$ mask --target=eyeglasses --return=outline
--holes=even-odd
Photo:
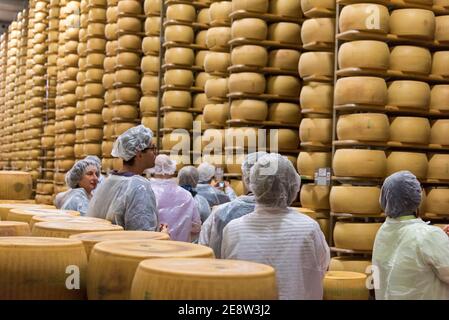
[[[150,150],[154,152],[157,152],[157,147],[155,145],[151,145],[151,146],[143,150],[142,151],[142,152],[146,152],[146,151]]]

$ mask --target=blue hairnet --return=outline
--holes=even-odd
[[[212,165],[206,162],[202,162],[198,167],[199,179],[199,183],[207,183],[214,177],[215,173],[215,166]]]
[[[89,160],[84,159],[76,162],[70,170],[66,173],[65,178],[65,179],[67,186],[73,189],[78,187],[79,183],[85,174],[88,168],[88,167],[92,166],[96,168],[97,170],[97,175],[101,174],[100,173],[100,168],[97,162],[96,162]]]
[[[253,167],[250,174],[250,187],[255,196],[257,204],[260,204],[271,207],[279,207],[284,208],[289,206],[297,197],[300,187],[301,179],[290,161],[285,157],[276,153],[271,153],[260,158]]]
[[[410,171],[399,171],[386,178],[381,189],[380,204],[386,215],[390,217],[395,218],[402,216],[415,214],[421,202],[422,192],[420,184],[416,177]]]
[[[115,142],[114,141],[113,149],[111,153],[112,156],[120,158],[126,161],[128,161],[134,157],[138,151],[141,151],[149,147],[152,139],[153,135],[152,131],[142,125],[138,125],[140,126],[133,127],[129,129],[119,136]]]

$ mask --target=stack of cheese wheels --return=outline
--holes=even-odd
[[[271,266],[247,261],[189,258],[175,258],[173,259],[150,259],[142,261],[137,268],[131,289],[130,299],[143,300],[150,299],[175,300],[183,299],[214,300],[243,299],[270,300],[278,298],[277,285],[274,270]]]
[[[7,220],[8,215],[11,209],[19,209],[23,208],[30,209],[53,209],[56,207],[52,206],[33,203],[8,202],[8,203],[1,202],[0,205],[0,220]]]
[[[113,130],[113,139],[120,135],[129,128],[134,126],[140,123],[139,114],[139,105],[142,92],[147,92],[147,77],[140,74],[139,71],[145,74],[148,70],[144,67],[145,60],[141,59],[142,43],[141,31],[147,30],[148,23],[144,22],[141,17],[144,12],[144,2],[133,0],[120,0],[117,5],[117,21],[116,23],[118,36],[117,39],[115,72],[112,80],[114,93],[112,95],[112,109],[109,111],[112,118]],[[111,162],[114,169],[120,169],[121,163],[118,159]],[[159,66],[152,63],[151,66],[159,69]],[[109,80],[103,78],[103,84]]]
[[[0,237],[22,236],[30,236],[31,234],[30,227],[27,223],[23,222],[11,221],[0,221]]]
[[[120,57],[122,61],[125,60],[127,65],[133,68],[139,67],[140,61],[140,55],[133,53],[125,53],[118,55],[117,51],[118,47],[118,13],[117,0],[108,0],[107,4],[105,34],[106,41],[105,54],[106,56],[103,65],[103,73],[102,82],[106,84],[104,96],[104,104],[101,111],[103,120],[103,139],[101,147],[102,169],[105,173],[113,168],[112,147],[114,140],[114,126],[112,121],[113,117],[113,103],[116,99],[115,95],[116,91],[111,85],[115,80],[115,70],[117,63],[117,58]]]
[[[428,165],[428,159],[426,153],[411,152],[393,151],[388,155],[387,160],[387,176],[399,171],[407,170],[414,174],[418,179],[424,179],[427,177]]]
[[[332,166],[336,176],[345,177],[375,178],[382,178],[386,176],[387,170],[387,159],[384,151],[380,150],[349,149],[348,149],[338,149],[334,155]]]
[[[10,210],[6,219],[6,220],[10,221],[25,222],[31,224],[31,221],[34,216],[39,216],[53,214],[57,214],[74,217],[80,215],[79,211],[67,210],[52,209],[30,208],[16,208]]]
[[[132,282],[137,268],[140,262],[146,259],[157,258],[213,258],[214,256],[212,249],[202,246],[183,242],[171,241],[149,240],[117,240],[101,242],[95,245],[90,253],[87,278],[88,288],[88,299],[93,300],[129,299]]]
[[[439,188],[432,188],[427,192],[426,207],[426,212],[440,216],[449,216],[449,188],[445,187]]]
[[[381,210],[379,202],[380,194],[380,188],[376,186],[362,186],[343,185],[339,186],[333,186],[330,192],[330,197],[329,199],[331,212],[336,213],[347,213],[355,215],[372,215],[376,216],[381,214]]]
[[[87,21],[92,17],[92,13],[89,18],[87,6],[89,0],[80,0],[79,32],[77,53],[79,58],[78,63],[78,71],[76,77],[78,81],[75,94],[76,94],[76,108],[64,109],[61,112],[65,117],[66,111],[75,112],[75,128],[76,126],[75,139],[73,150],[74,156],[76,160],[83,158],[84,153],[84,149],[83,145],[84,141],[84,132],[85,96],[88,97],[87,93],[87,89],[89,85],[89,91],[93,90],[95,86],[95,82],[91,83],[86,78],[87,65],[88,66],[96,67],[98,63],[102,62],[101,56],[94,51],[92,53],[87,48],[88,37],[94,37],[99,30],[98,29],[102,26],[94,21]],[[89,38],[89,48],[91,48],[93,43],[97,48],[97,40],[94,38],[91,41]],[[70,42],[65,44],[67,49]],[[89,23],[91,26],[87,27]]]
[[[90,221],[83,221],[76,218],[72,220],[58,221],[38,222],[33,225],[32,234],[34,236],[52,237],[63,238],[67,238],[74,234],[89,232],[122,230],[124,229],[120,226],[102,222],[97,223],[93,223]]]
[[[95,0],[87,0],[89,9],[86,13],[88,14],[87,23],[87,32],[85,78],[84,100],[80,107],[83,107],[83,125],[80,137],[82,142],[79,155],[82,157],[89,155],[95,155],[101,158],[102,154],[103,127],[104,123],[102,115],[102,110],[105,103],[104,97],[106,90],[111,89],[111,84],[110,77],[105,79],[104,70],[104,64],[106,57],[106,49],[107,43],[106,34],[107,12],[107,5],[106,1],[99,2]]]
[[[86,277],[87,259],[81,240],[67,239],[32,237],[20,237],[0,237],[0,256],[2,261],[8,261],[8,264],[3,264],[1,268],[4,278],[0,295],[1,299],[27,300],[42,299],[80,300],[86,298]],[[79,280],[74,276],[75,282],[67,281],[69,274],[80,275]],[[66,286],[70,283],[71,287]]]
[[[72,167],[75,162],[75,154],[74,149],[77,124],[75,120],[79,123],[82,118],[82,115],[77,114],[77,74],[79,70],[79,66],[86,64],[86,58],[80,58],[77,51],[78,44],[80,37],[80,1],[67,1],[65,5],[61,4],[60,11],[59,36],[58,48],[57,71],[57,95],[55,99],[56,106],[55,139],[55,174],[54,178],[55,184],[54,192],[57,193],[61,191],[66,187],[63,178],[64,174]],[[86,37],[85,33],[81,32],[81,38]]]
[[[5,94],[7,71],[7,40],[6,36],[8,33],[7,29],[0,37],[0,114],[1,112],[0,121],[0,133],[4,140],[0,148],[0,153],[3,155],[0,159],[0,169],[8,168],[9,149],[9,145],[11,141],[11,136],[8,132],[8,120],[6,119],[7,113]]]
[[[332,257],[329,266],[329,271],[346,271],[371,274],[369,267],[373,264],[369,258],[364,258],[345,256],[340,256],[336,257]]]
[[[94,232],[82,233],[70,236],[69,238],[80,240],[82,241],[86,251],[87,256],[89,257],[93,247],[98,243],[106,241],[117,240],[169,240],[170,238],[168,234],[162,232],[142,231],[105,231],[103,232]]]
[[[346,271],[328,271],[325,276],[323,282],[323,300],[369,300],[369,291],[366,285],[367,276],[365,273]]]
[[[371,251],[373,248],[375,238],[378,230],[382,224],[380,223],[351,222],[350,222],[337,221],[334,228],[334,234],[333,232],[335,246],[338,248],[344,249],[366,251]]]
[[[0,179],[2,182],[0,186],[0,199],[8,200],[25,200],[31,198],[32,190],[32,176],[28,173],[17,171],[0,171]]]
[[[160,28],[158,25],[160,22],[160,14],[161,0],[144,0],[144,11],[146,18],[144,28],[145,36],[142,40],[142,51],[143,55],[141,64],[141,68],[146,68],[143,71],[144,76],[151,77],[153,83],[157,83],[155,77],[157,77],[160,70],[158,70],[159,62],[160,40]],[[153,90],[146,90],[142,95],[139,106],[140,108],[141,122],[145,127],[150,128],[153,132],[157,132],[158,124],[157,112],[158,110],[158,92]],[[176,59],[177,54],[183,55],[177,50],[167,49],[169,58],[165,63],[170,63],[170,57]],[[183,52],[190,52],[191,49],[185,48],[181,50]],[[190,92],[185,92],[187,93],[190,99]]]
[[[449,146],[449,119],[438,119],[432,123],[431,131],[430,136],[430,144],[432,144],[442,146]]]

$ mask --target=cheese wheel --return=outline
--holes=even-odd
[[[391,50],[390,59],[390,69],[396,71],[408,72],[413,73],[427,75],[431,72],[431,55],[428,49],[420,47],[412,46],[396,46]]]
[[[32,180],[30,174],[25,172],[15,171],[0,171],[0,181],[2,181],[0,188],[0,199],[21,200],[30,199],[32,191]]]
[[[347,213],[359,215],[376,215],[381,214],[381,210],[379,202],[380,196],[380,187],[358,186],[343,185],[341,186],[333,186],[330,192],[329,200],[331,212],[336,213]]]
[[[334,62],[333,53],[329,52],[308,52],[301,54],[298,65],[298,69],[299,73],[302,78],[313,76],[326,76],[331,77],[333,74],[334,66]]]
[[[119,36],[118,41],[118,48],[124,50],[140,50],[141,48],[141,37],[137,35],[126,34],[124,35]]]
[[[228,84],[228,88],[230,93],[235,92],[240,92],[252,94],[261,94],[265,92],[266,83],[265,78],[262,74],[247,72],[243,72],[241,73],[234,73],[229,76]]]
[[[206,45],[209,50],[216,51],[224,51],[228,52],[229,51],[229,47],[228,42],[231,38],[231,29],[228,27],[212,27],[207,30],[206,37]]]
[[[85,73],[85,78],[87,81],[96,82],[102,81],[102,79],[104,75],[104,70],[101,68],[89,68]]]
[[[332,111],[333,101],[333,86],[329,84],[317,82],[310,82],[301,88],[300,97],[300,104],[302,109],[314,110],[320,112],[329,113]]]
[[[167,41],[171,41],[190,44],[194,42],[194,32],[192,28],[192,27],[181,25],[170,25],[165,28],[165,40]]]
[[[231,62],[231,56],[229,53],[221,52],[210,52],[207,55],[204,60],[204,66],[205,72],[211,73],[218,72],[223,73],[227,73],[227,68],[230,66]]]
[[[255,40],[266,40],[268,35],[268,28],[266,22],[263,20],[255,18],[243,18],[245,19],[240,19],[233,22],[231,28],[231,35],[233,39],[238,38],[243,38]]]
[[[158,123],[158,118],[156,117],[149,117],[143,116],[141,120],[142,125],[143,125],[148,128],[152,130],[153,132],[157,131]]]
[[[229,14],[231,14],[233,10],[234,11],[232,7],[233,3],[230,2],[232,1],[218,1],[210,4],[209,13],[209,20],[213,22],[230,23]]]
[[[160,61],[158,56],[146,56],[142,58],[141,63],[141,71],[144,73],[148,73],[155,74],[159,73],[160,67]],[[166,70],[168,71],[166,72],[170,71],[172,70]]]
[[[147,16],[151,14],[154,14],[158,15],[160,12],[161,4],[161,0],[145,0],[144,3],[144,11]]]
[[[337,149],[334,155],[332,167],[334,171],[335,176],[348,177],[359,177],[380,178],[385,177],[387,170],[387,161],[385,152],[378,150],[341,149]]]
[[[203,8],[198,11],[196,19],[196,22],[203,24],[209,24],[210,22],[209,12],[209,8]]]
[[[85,140],[92,141],[101,141],[103,137],[103,132],[102,128],[88,128],[83,130],[84,132],[84,136]]]
[[[196,18],[196,11],[194,6],[185,4],[172,4],[167,7],[166,16],[168,20],[175,20],[185,22],[195,22]]]
[[[170,238],[167,234],[162,232],[142,231],[114,231],[94,232],[82,233],[73,235],[68,238],[82,241],[88,258],[95,244],[105,241],[120,240],[169,240]]]
[[[323,9],[326,11],[335,11],[335,5],[336,7],[335,1],[331,0],[301,0],[301,7],[302,11],[306,17],[311,17],[311,14],[313,15],[313,11],[316,10]]]
[[[373,32],[388,33],[389,31],[389,12],[387,6],[369,3],[358,3],[349,5],[343,7],[339,19],[339,28],[340,32],[344,32],[354,30]]]
[[[192,129],[193,127],[193,116],[191,113],[185,112],[176,112],[172,111],[170,112],[166,112],[164,116],[163,123],[165,128],[169,128]]]
[[[367,113],[362,113],[358,114],[342,115],[338,118],[337,125],[337,135],[339,140],[352,140],[367,141],[386,142],[389,138],[389,122],[388,118],[385,114]]]
[[[382,223],[364,223],[342,222],[338,221],[335,225],[334,230],[334,242],[336,247],[344,249],[357,250],[370,251],[372,250],[376,234]]]
[[[431,73],[434,74],[442,76],[449,76],[449,69],[448,65],[449,61],[449,51],[438,51],[433,54]]]
[[[148,36],[142,39],[142,50],[145,56],[146,55],[158,55],[158,54],[160,50],[160,38],[156,36]]]
[[[228,79],[226,78],[214,78],[206,81],[204,89],[205,93],[208,98],[226,98],[227,92],[228,94]]]
[[[427,178],[430,179],[436,179],[449,180],[449,155],[445,154],[435,154],[431,156],[428,163],[428,167]]]
[[[191,87],[193,84],[193,73],[191,70],[177,69],[170,69],[165,72],[164,77],[164,81],[166,85],[171,85],[185,87]]]
[[[268,110],[268,104],[264,101],[245,99],[247,100],[232,100],[230,108],[230,114],[232,119],[239,119],[253,121],[263,121],[267,118]]]
[[[119,17],[117,23],[118,29],[125,32],[129,32],[132,33],[137,32],[141,32],[142,28],[142,24],[139,18],[133,17]]]
[[[230,181],[230,185],[237,195],[238,196],[240,196],[246,194],[245,188],[243,182],[240,180],[235,179],[231,179]]]
[[[192,66],[195,58],[193,50],[189,48],[173,47],[175,48],[170,48],[166,50],[165,55],[165,63],[168,64],[188,65]]]
[[[367,279],[367,275],[363,273],[346,271],[328,271],[323,280],[323,300],[369,300],[369,291],[366,285]]]
[[[449,189],[445,188],[433,188],[427,193],[426,212],[445,216],[449,215]]]
[[[411,108],[423,110],[427,109],[430,103],[430,87],[426,82],[415,81],[401,80],[399,81],[394,81],[389,84],[388,91],[388,104],[393,106]]]
[[[385,42],[368,40],[363,40],[359,41],[355,41],[347,42],[341,45],[338,55],[338,64],[341,69],[350,68],[361,68],[379,70],[387,70],[389,66],[390,52],[388,46]]]
[[[432,87],[430,101],[430,109],[435,110],[449,110],[449,85],[436,85]]]
[[[116,91],[116,96],[117,100],[133,102],[139,101],[140,97],[140,90],[136,88],[127,87],[123,87],[121,88],[117,88]],[[146,77],[142,78],[145,79],[145,78]]]
[[[366,271],[370,269],[368,269],[372,264],[371,260],[367,258],[352,257],[344,256],[339,256],[331,258],[329,266],[329,271],[346,271],[362,273],[371,273]]]
[[[203,257],[214,257],[213,252],[210,248],[190,243],[174,241],[144,240],[115,240],[102,242],[95,245],[90,254],[87,278],[88,287],[87,290],[89,300],[99,300],[128,299],[134,274],[140,262],[146,259],[163,258],[190,257],[200,258]],[[111,280],[121,278],[121,282],[115,282]]]
[[[139,116],[139,110],[136,106],[132,105],[116,105],[112,107],[112,112],[113,118],[123,120],[127,120],[132,121],[138,118]]]
[[[115,6],[108,6],[107,8],[106,15],[107,19],[106,19],[108,23],[113,23],[117,22],[118,18],[118,8]]]
[[[445,146],[449,145],[449,120],[447,119],[437,119],[433,124],[431,129],[430,138],[430,143],[433,144],[445,145]]]
[[[8,261],[14,268],[4,268],[2,273],[5,277],[0,295],[1,299],[19,300],[44,299],[52,300],[57,299],[85,299],[85,278],[81,277],[78,290],[68,290],[67,284],[72,283],[66,281],[68,276],[66,272],[72,270],[67,266],[77,266],[77,270],[82,274],[86,273],[87,261],[85,252],[81,242],[76,240],[49,238],[25,237],[2,237],[0,240],[0,256],[2,261]],[[31,277],[34,281],[28,281]],[[69,275],[74,272],[68,272]]]
[[[329,186],[325,186],[310,184],[306,184],[301,187],[300,195],[300,199],[302,207],[317,210],[329,210],[329,196],[330,188]]]
[[[159,89],[159,76],[154,76],[146,75],[142,77],[141,83],[141,87],[143,95],[148,95],[157,94]]]
[[[304,118],[301,122],[299,129],[299,135],[301,142],[309,142],[326,144],[330,144],[332,140],[332,119],[310,118]]]
[[[231,54],[231,63],[234,65],[241,65],[261,67],[266,67],[268,59],[268,55],[267,51],[264,47],[260,46],[252,45],[242,45],[244,46],[239,46],[232,49]]]
[[[197,32],[195,36],[195,42],[193,42],[199,46],[203,47],[207,47],[207,30],[202,30],[198,32]],[[226,30],[227,34],[229,30]]]
[[[301,40],[304,45],[318,43],[335,43],[335,18],[314,18],[305,20],[301,28]]]
[[[139,84],[141,79],[139,71],[135,70],[123,69],[121,70],[117,70],[114,75],[116,84],[117,83],[136,84]]]
[[[118,7],[119,14],[133,15],[137,15],[142,13],[142,7],[140,1],[132,0],[119,0],[118,3],[117,7]]]
[[[298,156],[297,161],[296,167],[299,174],[305,176],[314,176],[315,171],[320,168],[325,168],[331,166],[331,154],[326,152],[300,152]]]
[[[7,219],[9,221],[13,221],[22,222],[30,224],[31,221],[34,216],[39,216],[53,214],[60,214],[72,216],[73,217],[81,215],[78,211],[68,210],[53,209],[47,208],[49,209],[37,208],[17,208],[15,209],[11,209],[8,214]]]
[[[159,36],[161,32],[160,27],[161,22],[160,17],[157,17],[151,16],[146,18],[144,28],[145,30],[145,34],[148,36]]]
[[[28,224],[23,222],[9,221],[1,221],[0,224],[0,237],[24,236],[30,236],[31,234],[30,228]]]
[[[445,15],[443,16],[439,16],[435,18],[435,40],[444,42],[449,41],[449,31],[448,33],[449,27],[449,16]]]
[[[285,103],[282,102],[278,103],[273,103],[269,105],[268,116],[268,120],[276,122],[285,123],[299,124],[301,116],[300,111],[300,107],[298,104],[290,103]]]
[[[186,132],[171,132],[173,133],[164,134],[162,138],[162,149],[165,150],[174,150],[172,149],[181,150],[186,150],[184,149],[190,150],[190,134]]]
[[[117,31],[118,33],[118,27],[117,23],[107,23],[104,30],[105,37],[109,40],[117,40],[118,38]]]
[[[413,173],[418,179],[422,179],[426,178],[427,174],[428,166],[428,162],[427,157],[425,153],[405,152],[391,152],[387,159],[387,176],[399,171],[407,170]]]
[[[295,98],[299,96],[301,87],[301,84],[299,78],[291,76],[286,76],[280,75],[282,76],[270,76],[267,81],[267,88],[266,93],[280,96],[291,97]]]
[[[191,95],[189,91],[180,91],[174,90],[172,91],[165,91],[163,94],[162,99],[162,103],[164,106],[168,106],[187,109],[191,107],[192,99]],[[157,106],[154,106],[151,110],[151,112],[157,112]],[[141,102],[142,104],[142,99]]]
[[[392,11],[390,18],[390,33],[400,36],[417,38],[430,39],[434,39],[435,27],[435,16],[433,12],[429,10],[419,9],[398,9]]]
[[[252,262],[232,260],[198,259],[152,259],[139,263],[131,290],[130,299],[145,300],[149,291],[156,294],[154,299],[174,300],[191,298],[201,300],[253,299],[262,300],[274,299],[278,298],[274,269],[270,266]],[[169,295],[167,289],[176,284],[177,289],[171,290]]]
[[[203,67],[204,66],[204,62],[207,55],[208,55],[209,51],[205,50],[199,50],[201,51],[196,51],[195,60],[195,66]]]
[[[274,133],[274,135],[272,132],[268,133],[269,139],[269,146],[272,147],[274,146],[274,143],[276,140],[278,149],[283,150],[295,150],[298,148],[299,144],[299,135],[297,130],[289,129],[284,129],[280,128],[282,129],[277,129]]]
[[[396,117],[392,119],[390,127],[390,141],[394,141],[408,143],[425,144],[429,144],[430,132],[430,124],[428,118],[408,117]]]
[[[274,41],[282,43],[295,44],[301,44],[301,27],[299,24],[286,22],[280,22],[274,23],[269,25],[268,30],[268,35],[267,33],[268,40]]]
[[[271,0],[273,1],[269,1],[269,13],[279,16],[284,17],[297,18],[301,18],[302,14],[301,7],[301,1],[299,0]]]
[[[268,12],[269,2],[268,0],[233,0],[232,3],[232,12],[236,11],[241,10],[260,13],[266,13]]]
[[[212,125],[224,126],[229,118],[230,112],[230,108],[228,103],[223,103],[225,104],[208,104],[204,107],[203,114],[203,118],[206,123]]]
[[[229,128],[225,129],[225,137],[226,145],[233,146],[237,148],[256,148],[258,143],[260,144],[261,141],[258,141],[258,128],[250,127],[237,127],[233,128]],[[276,142],[278,136],[276,136]]]
[[[277,50],[270,50],[268,58],[268,66],[274,68],[285,70],[296,71],[299,61],[300,56],[300,52],[295,50],[283,49]]]
[[[218,77],[205,72],[200,72],[196,74],[194,86],[200,88],[204,90],[205,88],[205,86],[208,80],[215,79]]]
[[[344,78],[338,79],[335,88],[335,105],[356,104],[362,104],[377,105],[384,106],[387,102],[387,87],[384,79],[373,77],[348,77]]]
[[[61,238],[67,238],[72,235],[75,234],[87,232],[103,231],[107,231],[124,230],[121,226],[110,224],[99,222],[101,223],[93,223],[89,221],[82,221],[78,219],[62,221],[57,221],[39,222],[34,224],[32,231],[32,236],[41,236]]]

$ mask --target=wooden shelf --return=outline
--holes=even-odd
[[[168,21],[164,21],[163,25],[164,27],[178,25],[188,26],[195,29],[201,30],[205,30],[209,29],[209,25],[196,22],[183,21],[177,20],[166,20]]]
[[[232,12],[229,16],[231,20],[237,20],[247,18],[254,18],[261,19],[267,22],[273,23],[280,22],[289,22],[293,23],[302,24],[304,20],[304,19],[300,18],[286,17],[268,13],[264,13],[252,12],[244,10],[239,10]]]
[[[229,73],[249,72],[260,73],[270,75],[287,75],[297,77],[299,78],[299,74],[298,74],[297,70],[285,70],[277,68],[269,67],[248,66],[244,65],[233,65],[227,68]]]
[[[288,97],[269,94],[255,94],[240,92],[233,92],[228,94],[227,93],[227,97],[234,100],[239,99],[251,99],[269,101],[280,101],[287,102],[298,103],[298,97]]]
[[[202,88],[198,87],[184,87],[172,85],[163,85],[162,87],[161,85],[161,90],[166,91],[171,91],[175,90],[180,91],[188,91],[194,93],[203,93],[204,91]]]
[[[331,17],[331,18],[335,17],[335,10],[333,10],[322,8],[314,8],[305,12],[304,11],[304,16],[309,17],[307,18],[312,18]]]
[[[333,252],[345,254],[365,254],[372,255],[372,251],[365,251],[357,250],[345,249],[333,247],[330,248],[331,252]]]
[[[169,64],[165,64],[160,68],[163,70],[168,70],[177,69],[190,70],[196,72],[203,72],[205,68],[193,65],[187,65]]]
[[[302,44],[302,46],[303,50],[314,51],[326,51],[333,52],[335,48],[335,44],[334,42],[330,43],[326,42],[311,42],[313,43]]]
[[[227,122],[225,123],[230,126],[260,126],[274,128],[289,128],[298,129],[299,127],[299,123],[297,124],[283,123],[271,121],[252,121],[240,119],[233,119],[225,121]]]
[[[330,212],[331,217],[344,218],[363,219],[372,218],[381,219],[385,219],[386,217],[384,213],[383,213],[379,215],[367,214],[368,215],[362,214],[342,213],[338,213]]]
[[[255,45],[262,46],[267,48],[276,49],[290,49],[300,51],[302,50],[302,45],[290,43],[283,43],[275,41],[269,40],[255,40],[243,38],[234,38],[228,42],[229,45],[235,47],[235,46],[248,45]]]
[[[370,3],[374,3],[386,6],[392,9],[411,8],[424,9],[433,11],[437,15],[449,15],[449,8],[446,8],[432,5],[424,4],[420,1],[415,1],[393,0],[370,0]],[[356,0],[337,0],[337,4],[345,5],[356,4],[361,2]]]

